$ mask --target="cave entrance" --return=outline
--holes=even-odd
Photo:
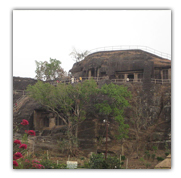
[[[95,77],[95,69],[93,67],[91,70],[91,77]]]
[[[129,79],[129,81],[133,81],[134,79],[134,74],[128,74],[128,76],[127,76]]]

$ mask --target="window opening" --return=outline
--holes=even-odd
[[[168,79],[168,70],[163,70],[163,79]]]

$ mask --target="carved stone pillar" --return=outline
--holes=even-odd
[[[168,79],[171,79],[171,69],[172,68],[168,69]]]
[[[97,70],[97,77],[99,77],[99,67]]]
[[[54,126],[55,128],[56,123],[55,122],[55,118],[49,118],[49,127],[51,130]]]
[[[128,74],[124,74],[124,80],[127,81]]]
[[[88,73],[88,78],[91,78],[91,70],[89,70]]]
[[[134,82],[138,82],[138,73],[134,73]]]

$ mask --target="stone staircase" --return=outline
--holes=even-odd
[[[22,95],[16,102],[13,106],[13,113],[17,112],[21,107],[28,99],[29,97],[25,95]]]

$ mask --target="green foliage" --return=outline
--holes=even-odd
[[[145,159],[149,159],[148,160],[150,159],[150,154],[148,150],[146,150],[145,153]]]
[[[121,162],[121,165],[124,165],[124,162]]]
[[[41,62],[43,61],[37,62],[39,61],[35,61],[36,65],[36,78],[39,80],[55,80],[57,78],[61,78],[65,73],[65,71],[61,68],[60,64],[62,63],[59,60],[53,59],[50,58],[49,64],[47,61]]]
[[[119,139],[128,138],[129,125],[124,123],[124,119],[123,115],[124,113],[124,109],[129,106],[129,103],[127,99],[131,97],[131,93],[129,92],[128,91],[126,87],[113,84],[112,82],[111,84],[107,85],[108,84],[103,85],[98,91],[97,103],[95,104],[95,108],[96,108],[98,113],[103,116],[107,118],[114,118],[117,123],[119,124],[119,135],[116,135],[116,138]]]
[[[110,157],[109,155],[105,161],[104,155],[100,154],[93,154],[90,159],[90,164],[89,162],[90,168],[91,169],[120,169],[120,160],[118,158],[114,157]]]
[[[165,159],[161,157],[157,157],[158,162],[159,161],[163,161]]]
[[[143,157],[142,156],[139,160],[143,162],[145,161]]]
[[[152,154],[151,157],[154,162],[154,160],[156,155],[154,154]]]
[[[39,162],[43,165],[44,165],[45,169],[66,169],[66,164],[58,164],[57,166],[57,163],[55,163],[52,161],[48,159],[43,159],[43,160]]]
[[[27,144],[28,144],[28,134],[26,132],[22,137],[22,143]]]
[[[168,156],[170,153],[169,152],[165,152],[165,156]]]
[[[34,85],[29,85],[27,88],[30,97],[34,99],[49,110],[54,113],[57,117],[61,118],[67,127],[68,131],[67,130],[68,139],[72,141],[75,136],[77,139],[78,126],[81,122],[85,120],[87,116],[92,110],[93,114],[98,114],[101,116],[108,118],[114,118],[116,122],[117,122],[119,126],[118,131],[119,129],[119,135],[115,136],[119,139],[128,138],[129,125],[124,123],[124,118],[123,116],[124,110],[129,104],[127,99],[131,97],[130,91],[129,93],[126,87],[116,85],[112,83],[108,85],[106,84],[99,89],[95,80],[91,79],[92,80],[85,80],[84,82],[78,83],[75,85],[59,83],[56,87],[50,84],[39,81]],[[75,133],[72,131],[75,130]]]
[[[152,165],[149,163],[147,163],[145,164],[146,168],[150,167]]]
[[[158,147],[157,146],[153,146],[152,148],[155,152],[155,154],[158,149]]]
[[[121,160],[126,160],[126,158],[123,154],[123,156],[121,156]]]
[[[90,163],[86,161],[85,161],[83,166],[81,166],[81,168],[85,168],[90,169]]]

